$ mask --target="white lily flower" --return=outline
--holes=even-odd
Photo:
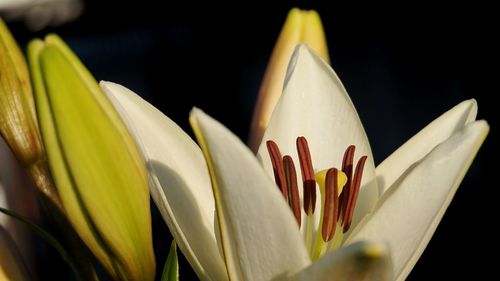
[[[326,184],[322,170],[342,165],[344,149],[350,145],[356,145],[358,155],[368,156],[364,166],[363,179],[353,220],[354,205],[349,208],[352,231],[343,238],[342,232],[346,227],[339,218],[342,208],[336,207],[332,217],[340,221],[336,231],[332,231],[332,223],[326,227],[329,239],[320,244],[326,219],[316,212],[308,214],[319,218],[308,218],[301,232],[297,226],[297,212],[293,215],[272,179],[274,175],[272,164],[264,145],[258,151],[264,170],[247,147],[228,130],[198,109],[192,111],[190,120],[203,152],[177,125],[152,106],[123,86],[107,82],[100,83],[125,121],[141,148],[150,172],[152,195],[180,248],[202,280],[329,280],[334,275],[340,280],[354,280],[362,276],[370,280],[400,280],[405,278],[426,246],[460,182],[488,131],[486,121],[474,121],[477,108],[473,100],[461,103],[431,123],[375,169],[368,140],[354,107],[333,70],[306,47],[300,46],[294,54],[286,77],[284,91],[275,109],[264,138],[272,141],[285,153],[291,156],[291,162],[299,163],[295,140],[299,136],[305,136],[309,143],[311,159],[323,195],[321,202],[325,205],[326,190],[334,186],[339,193],[328,191],[338,202],[345,174],[337,170]],[[316,234],[316,243],[308,242],[301,234],[307,235],[309,229]],[[355,182],[361,179],[354,170],[354,179],[348,172],[346,177]],[[391,258],[379,243],[386,244],[392,253]],[[291,168],[286,169],[288,183],[292,181]],[[357,184],[347,183],[344,189],[350,190]],[[353,243],[360,240],[374,241],[378,243]],[[297,203],[290,203],[296,212]],[[309,215],[300,210],[299,216]]]
[[[142,150],[150,173],[152,195],[179,246],[201,280],[324,280],[334,272],[342,280],[349,280],[363,276],[371,280],[385,280],[390,268],[385,249],[373,243],[358,243],[341,251],[333,252],[312,265],[295,220],[274,184],[266,174],[251,151],[231,132],[199,110],[193,110],[191,119],[198,132],[208,138],[202,141],[214,156],[223,156],[211,164],[212,179],[223,196],[214,200],[210,176],[203,153],[193,140],[173,122],[152,106],[124,87],[108,82],[101,82],[102,87],[126,122]],[[216,136],[217,140],[208,137]],[[218,131],[205,134],[212,130]]]
[[[485,121],[475,121],[478,106],[474,100],[464,101],[436,119],[392,154],[375,169],[372,154],[367,137],[355,109],[342,84],[332,69],[305,46],[299,46],[290,64],[282,97],[275,109],[271,120],[264,136],[264,140],[273,140],[280,148],[283,154],[289,154],[298,163],[295,140],[299,136],[305,136],[309,141],[311,157],[316,171],[342,165],[344,150],[350,145],[356,145],[356,154],[369,156],[364,167],[363,180],[351,227],[353,233],[348,233],[344,243],[361,240],[375,241],[387,243],[391,253],[393,268],[393,276],[395,280],[405,280],[429,241],[479,148],[488,133],[489,127]],[[270,176],[274,173],[265,145],[261,145],[258,155]],[[362,224],[357,223],[363,218]]]

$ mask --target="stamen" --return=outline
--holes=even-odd
[[[268,151],[270,156],[274,174],[276,184],[282,193],[286,201],[288,201],[288,191],[287,191],[285,175],[283,167],[282,157],[279,149],[277,144],[273,140],[268,140],[266,143]]]
[[[346,174],[347,178],[347,182],[343,192],[340,197],[341,207],[341,214],[339,215],[339,219],[342,218],[342,222],[346,220],[347,214],[348,200],[351,188],[350,187],[352,183],[353,161],[354,160],[355,146],[351,144],[345,151],[342,164],[342,171]]]
[[[286,183],[288,190],[289,198],[288,202],[293,213],[300,228],[301,223],[301,219],[300,200],[298,190],[296,171],[292,158],[287,154],[283,159],[283,164],[285,173]]]
[[[302,136],[297,138],[296,143],[298,154],[301,170],[303,185],[304,205],[304,209],[305,213],[309,216],[313,214],[315,210],[316,200],[316,185],[314,171],[311,158],[310,152],[307,141],[305,137]]]
[[[338,213],[339,213],[339,208],[338,185],[338,170],[335,168],[330,168],[327,173],[325,183],[325,200],[323,220],[322,231],[322,237],[325,242],[332,240],[336,229]]]
[[[270,140],[266,142],[272,165],[276,184],[283,195],[300,227],[302,222],[301,203],[304,205],[305,219],[304,235],[306,246],[312,259],[316,260],[326,252],[338,249],[342,245],[345,233],[349,231],[352,221],[360,189],[364,167],[368,156],[362,156],[354,167],[355,146],[351,145],[345,150],[342,162],[342,169],[332,168],[314,173],[310,150],[306,139],[302,136],[296,139],[296,144],[301,171],[303,192],[303,202],[300,201],[295,164],[291,156],[287,155],[282,156],[278,146],[274,141]],[[316,183],[321,191],[321,202],[320,223],[315,238],[313,234],[315,220],[313,215],[315,210],[316,200]]]
[[[362,156],[359,160],[356,166],[356,170],[355,171],[354,176],[350,190],[348,206],[346,219],[344,221],[344,225],[343,230],[345,234],[349,229],[351,224],[354,211],[356,203],[359,193],[360,186],[365,163],[367,159],[367,156]]]

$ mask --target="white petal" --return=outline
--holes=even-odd
[[[322,257],[310,266],[288,280],[297,281],[328,281],[332,280],[339,281],[354,281],[358,280],[371,281],[391,280],[392,269],[391,268],[390,257],[384,248],[377,244],[365,242],[359,242],[330,253]]]
[[[272,167],[265,143],[268,140],[274,140],[279,146],[283,154],[291,154],[297,166],[296,140],[297,136],[305,136],[309,143],[314,169],[318,171],[333,167],[341,167],[344,152],[349,145],[356,145],[355,161],[363,155],[368,156],[363,175],[362,189],[358,201],[353,226],[358,219],[371,210],[378,198],[378,191],[375,179],[375,168],[372,154],[366,134],[354,106],[341,82],[331,67],[323,61],[305,45],[298,45],[289,64],[283,93],[274,111],[258,152],[259,157],[270,177],[273,177]]]
[[[475,120],[477,113],[477,105],[476,100],[473,99],[464,101],[451,109],[433,121],[394,152],[377,167],[376,171],[379,190],[383,193],[412,165],[423,158],[426,155],[435,147],[447,139],[456,132],[460,130],[469,123]]]
[[[367,240],[387,243],[391,251],[394,268],[394,275],[397,280],[404,280],[407,276],[424,250],[436,228],[479,148],[488,133],[489,127],[485,121],[475,121],[467,125],[443,143],[439,145],[420,162],[407,171],[403,177],[388,190],[380,200],[375,211],[364,219],[354,231],[347,243],[362,240]]]
[[[214,281],[227,280],[227,276],[223,258],[219,252],[214,227],[214,216],[215,208],[209,174],[201,151],[194,141],[171,120],[150,104],[128,89],[120,85],[109,82],[100,82],[101,86],[106,93],[134,136],[145,158],[151,181],[150,187],[152,196],[162,215],[180,248],[201,279]]]
[[[293,273],[308,265],[310,261],[296,223],[291,211],[274,183],[269,179],[253,154],[238,138],[222,125],[195,107],[190,113],[190,121],[197,138],[205,154],[211,174],[220,232],[228,273],[231,281],[246,280],[270,280],[282,274]]]

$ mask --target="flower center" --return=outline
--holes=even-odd
[[[354,161],[355,146],[351,145],[345,150],[341,170],[333,167],[315,173],[308,144],[306,138],[301,136],[297,138],[296,143],[302,179],[303,197],[302,205],[305,215],[306,224],[304,228],[306,245],[313,260],[315,260],[329,250],[334,250],[340,247],[343,240],[344,235],[350,228],[359,192],[364,165],[368,156],[363,156],[358,160],[355,170],[353,165]],[[278,146],[274,141],[268,140],[266,144],[271,160],[276,184],[293,213],[300,228],[302,221],[302,213],[300,207],[299,189],[297,181],[297,174],[292,157],[288,155],[282,156]],[[316,206],[316,184],[318,184],[321,196],[321,209],[320,219],[315,238],[313,240],[315,206]]]

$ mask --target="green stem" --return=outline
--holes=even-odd
[[[41,204],[45,212],[48,216],[49,222],[55,224],[62,233],[63,235],[63,242],[72,257],[80,276],[85,280],[95,281],[99,280],[91,263],[86,253],[86,249],[83,242],[68,219],[63,208],[58,195],[55,192],[55,186],[51,176],[47,161],[43,160],[32,165],[28,170],[35,184],[38,197],[39,196]]]
[[[26,225],[38,235],[42,238],[54,248],[60,255],[63,259],[70,267],[73,272],[79,281],[84,281],[71,258],[67,253],[63,246],[49,233],[39,226],[35,224],[27,219],[16,213],[7,209],[0,207],[0,212],[5,214],[18,220]]]

